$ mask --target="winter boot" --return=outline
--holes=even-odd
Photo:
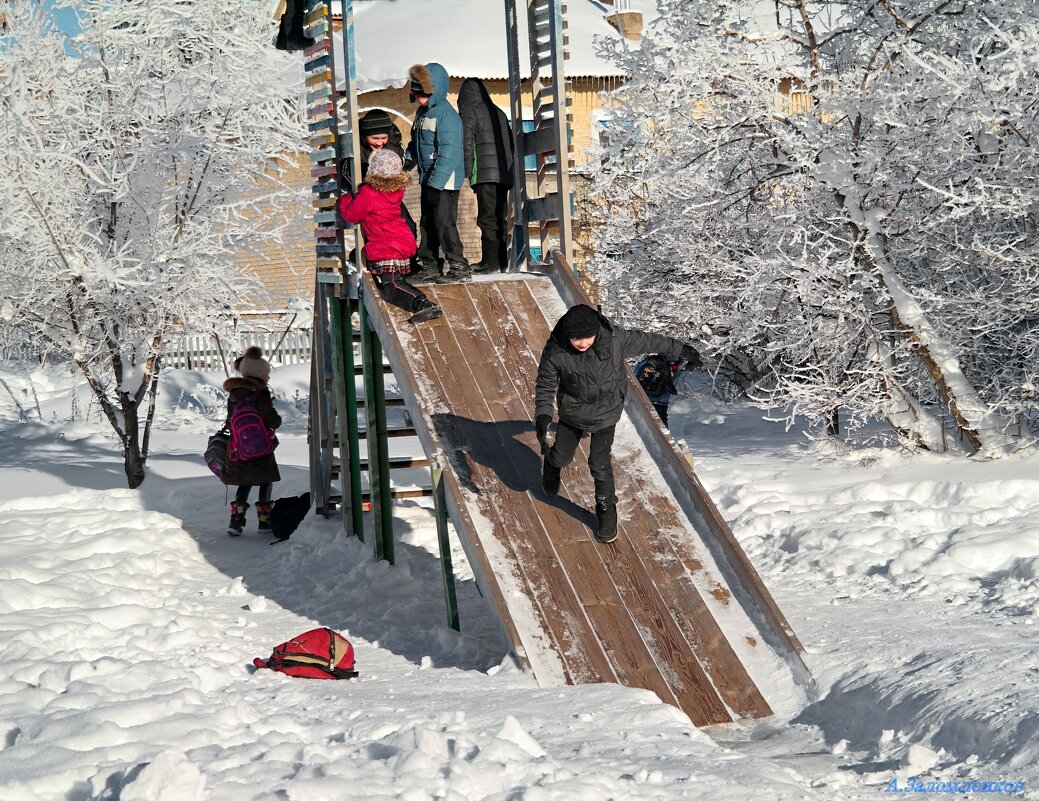
[[[434,260],[420,260],[416,262],[416,269],[410,272],[407,276],[407,280],[413,284],[428,283],[435,283],[443,279],[438,261]]]
[[[232,514],[227,531],[228,535],[236,537],[242,535],[246,522],[246,512],[249,507],[249,503],[239,504],[234,501],[231,505]]]
[[[611,542],[617,538],[618,517],[615,498],[596,496],[595,510],[598,523],[598,529],[594,536],[597,541],[604,543]]]
[[[470,266],[467,262],[462,261],[460,262],[453,262],[445,263],[443,273],[444,279],[448,282],[456,283],[457,282],[467,282],[472,280],[472,270]]]
[[[442,315],[442,307],[427,300],[425,301],[420,301],[417,309],[408,320],[410,322],[414,324],[429,321],[437,318]]]
[[[270,512],[273,504],[270,502],[257,502],[256,507],[258,522],[258,530],[263,531],[268,531],[271,529],[270,520]]]
[[[546,459],[543,466],[542,479],[542,486],[544,491],[547,496],[552,497],[557,495],[560,488],[560,469],[550,465]]]

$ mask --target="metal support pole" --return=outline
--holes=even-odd
[[[529,234],[525,203],[526,193],[526,178],[523,133],[522,83],[519,57],[517,0],[505,0],[505,15],[507,54],[509,73],[510,113],[512,128],[514,161],[513,170],[513,188],[510,199],[513,210],[514,224],[509,259],[509,270],[525,270],[528,262],[529,246]]]
[[[373,553],[377,559],[384,559],[392,564],[395,560],[393,534],[392,501],[386,429],[385,390],[382,366],[382,348],[376,333],[369,323],[366,309],[362,297],[359,304],[361,320],[361,347],[365,381],[368,462],[373,531]]]
[[[334,452],[332,422],[334,408],[326,377],[333,368],[328,335],[329,326],[328,307],[328,295],[323,284],[317,279],[315,292],[314,325],[312,344],[312,362],[310,408],[311,434],[311,488],[316,511],[328,518],[331,513],[329,494],[331,482],[332,458]]]
[[[458,612],[449,538],[447,528],[446,500],[443,477],[443,469],[438,465],[433,465],[431,469],[433,485],[433,495],[438,539],[440,552],[447,618],[449,627],[456,631],[460,631],[459,613]]]
[[[344,412],[337,415],[337,429],[339,441],[341,493],[344,529],[348,536],[353,535],[364,541],[363,503],[360,481],[359,459],[359,432],[357,418],[357,396],[355,376],[350,301],[344,298],[333,298],[329,301],[331,313],[331,334],[334,363],[333,369],[338,408]]]

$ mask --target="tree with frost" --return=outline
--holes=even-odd
[[[613,51],[631,80],[614,94],[593,195],[604,213],[594,269],[613,308],[638,322],[700,332],[718,369],[759,401],[833,424],[838,410],[852,430],[882,417],[908,445],[944,450],[948,425],[968,450],[998,453],[1037,421],[1039,353],[1039,158],[1039,4],[1022,0],[660,0],[661,18],[637,51]]]
[[[172,336],[192,326],[212,329],[244,294],[256,289],[255,281],[233,267],[233,253],[281,237],[269,214],[299,194],[280,182],[279,155],[297,151],[304,135],[298,94],[283,78],[292,61],[272,48],[273,25],[269,3],[207,0],[64,0],[62,5],[76,10],[82,30],[72,38],[58,30],[50,13],[38,3],[0,0],[6,27],[0,36],[0,316],[46,354],[73,362],[84,376],[122,446],[129,487],[143,482],[162,356]]]

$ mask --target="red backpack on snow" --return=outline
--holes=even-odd
[[[354,669],[354,650],[350,642],[340,634],[328,628],[317,628],[299,635],[275,647],[269,660],[254,659],[253,664],[258,668],[267,668],[297,677],[323,679],[348,679],[360,675]]]

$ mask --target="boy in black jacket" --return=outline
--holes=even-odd
[[[597,541],[610,542],[617,537],[616,498],[611,456],[616,425],[621,416],[628,387],[626,359],[653,352],[677,353],[694,368],[700,364],[700,356],[694,348],[672,337],[639,331],[628,331],[584,304],[572,307],[558,321],[542,353],[535,388],[535,419],[537,436],[545,457],[542,476],[544,490],[549,497],[558,494],[561,469],[573,460],[580,439],[586,432],[591,435],[589,468],[595,484],[595,509],[598,522]],[[549,445],[547,436],[555,406],[559,417],[554,445]]]

